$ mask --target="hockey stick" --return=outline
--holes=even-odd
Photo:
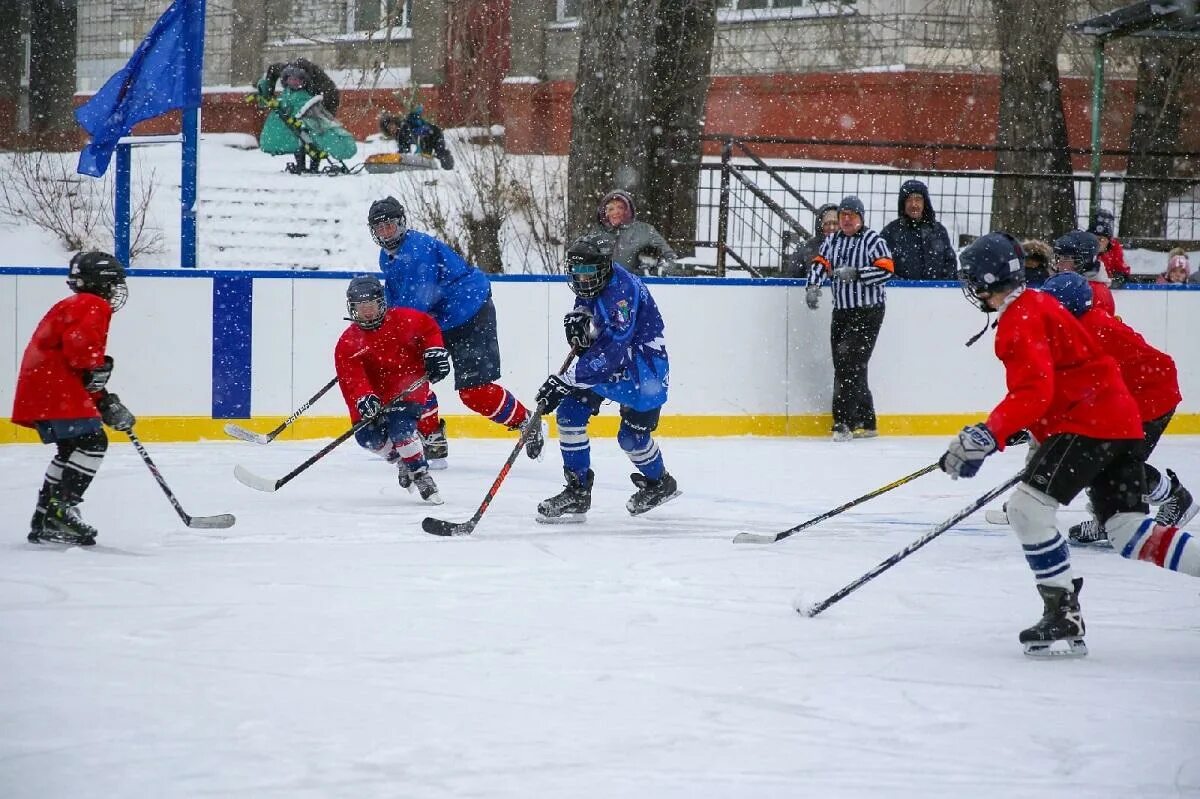
[[[455,523],[431,517],[423,518],[422,529],[429,534],[446,537],[470,535],[486,511],[524,446],[527,439],[533,430],[539,429],[544,414],[540,404],[529,418],[516,443],[475,513],[467,522]],[[573,347],[557,374],[562,375],[578,354]]]
[[[814,617],[913,553],[987,504],[1019,482],[1025,474],[1023,470],[1001,485],[991,490],[968,506],[882,562],[868,572],[822,601],[809,605],[796,608],[798,612],[809,617]]]
[[[738,533],[733,540],[734,543],[772,543],[785,539],[818,523],[841,513],[851,508],[914,480],[937,469],[939,464],[934,463],[884,486],[859,497],[796,526],[775,534],[761,534],[746,532]]]
[[[276,491],[307,469],[364,427],[372,423],[378,416],[362,419],[291,471],[279,479],[273,480],[256,475],[240,465],[234,467],[234,476],[238,481],[251,488],[268,493]],[[398,405],[425,382],[427,378],[423,376],[414,382],[393,400],[383,407],[381,413],[389,411]]]
[[[192,516],[186,513],[138,438],[132,430],[126,431],[133,445],[174,508],[187,527],[195,529],[224,529],[233,526],[236,520],[232,514],[222,514],[211,516]]]
[[[227,435],[247,442],[261,444],[268,444],[293,423],[307,410],[314,404],[339,381],[336,376],[311,397],[283,422],[275,428],[266,434],[255,433],[233,423],[225,424],[224,431]]]

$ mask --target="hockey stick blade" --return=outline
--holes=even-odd
[[[187,527],[193,529],[226,529],[231,527],[236,523],[235,515],[226,513],[210,516],[189,517],[186,522]]]
[[[264,492],[271,493],[275,492],[279,486],[279,481],[266,478],[257,475],[251,472],[240,465],[235,465],[234,470],[234,475],[237,480],[248,487]]]
[[[740,532],[734,538],[732,543],[775,543],[778,539],[778,534],[761,534],[746,532]]]
[[[438,536],[447,537],[454,537],[470,535],[476,525],[471,521],[460,523],[455,523],[431,517],[425,517],[421,525],[423,530],[427,533]]]
[[[224,426],[224,432],[231,437],[251,443],[263,444],[267,444],[271,442],[271,438],[263,434],[253,432],[233,423],[229,423]]]

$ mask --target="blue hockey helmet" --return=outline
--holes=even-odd
[[[991,232],[977,239],[960,253],[958,277],[964,294],[972,304],[989,313],[993,310],[985,301],[993,294],[1025,283],[1024,253],[1018,240],[1006,232]]]
[[[586,299],[595,298],[608,286],[613,274],[611,254],[611,242],[607,236],[598,232],[579,237],[568,249],[566,255],[566,270],[571,279],[570,288],[578,296]]]
[[[372,275],[354,277],[348,285],[346,293],[346,305],[350,320],[363,330],[375,330],[383,324],[387,309],[387,303],[384,288],[378,278]]]
[[[1068,233],[1054,241],[1053,246],[1054,254],[1059,263],[1066,260],[1072,261],[1074,271],[1086,275],[1092,274],[1098,271],[1100,265],[1097,261],[1100,249],[1099,241],[1096,235],[1086,231],[1076,230]],[[1056,268],[1054,271],[1063,271]]]
[[[368,214],[368,225],[375,242],[383,249],[392,254],[398,250],[407,232],[406,212],[401,203],[391,196],[372,202]]]
[[[1093,306],[1093,293],[1088,281],[1082,276],[1073,272],[1065,272],[1056,275],[1047,280],[1041,287],[1043,291],[1053,296],[1071,313],[1077,317],[1081,316]]]

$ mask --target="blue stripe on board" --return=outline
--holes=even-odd
[[[212,418],[248,418],[251,414],[251,401],[253,278],[243,274],[231,275],[225,274],[213,279],[212,376]]]

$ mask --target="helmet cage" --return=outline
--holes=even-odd
[[[582,298],[589,299],[597,297],[609,283],[612,273],[611,260],[605,258],[595,259],[578,260],[568,257],[567,270],[571,279],[570,287],[576,295]]]

